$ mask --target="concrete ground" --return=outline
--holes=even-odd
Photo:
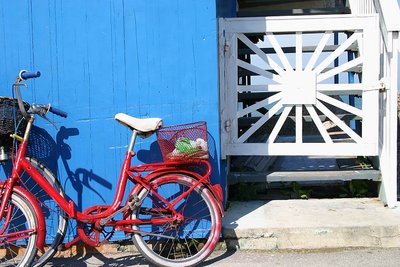
[[[245,265],[251,267],[263,266],[300,267],[346,267],[350,266],[355,267],[398,267],[400,260],[400,248],[379,248],[377,249],[366,248],[362,249],[346,249],[324,250],[299,250],[292,251],[282,250],[265,251],[255,250],[225,251],[216,251],[200,266],[241,267]],[[94,254],[69,258],[55,258],[46,266],[73,267],[86,267],[109,266],[119,267],[126,266],[150,266],[140,255],[133,253],[122,252],[118,253]]]
[[[232,202],[223,219],[223,237],[215,252],[205,265],[226,266],[240,266],[244,263],[250,262],[250,258],[258,257],[261,259],[248,266],[293,266],[286,263],[264,264],[267,260],[292,258],[293,262],[303,259],[302,264],[294,264],[299,266],[399,266],[400,256],[393,256],[384,265],[376,264],[379,257],[386,259],[385,253],[400,255],[400,208],[390,209],[384,206],[382,202],[373,198],[354,198],[352,199],[323,199]],[[132,245],[123,245],[111,244],[96,250],[102,253],[71,253],[72,257],[64,258],[59,254],[48,266],[147,266],[146,260],[136,252]],[[333,264],[335,257],[349,257],[350,264]],[[314,260],[313,254],[321,258],[321,262],[306,263]],[[355,259],[348,255],[346,251],[353,251]],[[334,253],[343,253],[338,256]],[[370,264],[359,265],[366,262]]]
[[[224,219],[223,228],[224,240],[229,248],[265,250],[280,249],[311,249],[365,247],[400,247],[400,208],[390,209],[384,206],[382,202],[373,198],[354,198],[350,199],[320,199],[298,200],[285,200],[238,202],[233,202]]]

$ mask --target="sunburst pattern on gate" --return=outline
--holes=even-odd
[[[281,112],[278,119],[269,136],[268,142],[275,142],[278,134],[292,109],[295,108],[296,142],[302,142],[303,130],[303,108],[305,108],[325,142],[332,143],[332,139],[318,114],[321,113],[350,137],[352,142],[361,142],[361,136],[328,108],[326,104],[346,111],[362,120],[362,110],[352,106],[339,99],[328,95],[335,85],[331,83],[324,84],[323,82],[341,73],[362,65],[363,61],[362,55],[357,54],[355,58],[331,69],[327,68],[339,57],[354,44],[360,43],[362,35],[361,33],[354,33],[340,45],[326,58],[317,64],[318,59],[322,56],[322,52],[327,45],[328,40],[333,38],[333,32],[325,32],[308,62],[303,67],[302,33],[296,33],[295,63],[293,67],[273,33],[265,35],[271,44],[283,67],[270,56],[266,54],[247,37],[243,34],[238,34],[238,39],[250,49],[266,64],[273,69],[268,71],[238,58],[238,66],[249,71],[271,80],[279,85],[269,85],[269,92],[277,93],[238,111],[237,116],[239,118],[252,113],[267,105],[271,105],[268,112],[262,115],[260,119],[240,135],[238,142],[244,142],[273,116]],[[341,86],[342,90],[350,89],[353,85],[346,82],[346,86]],[[239,91],[250,89],[246,86],[240,86]]]

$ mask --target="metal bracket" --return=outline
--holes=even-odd
[[[21,142],[24,140],[23,137],[20,136],[16,134],[11,134],[10,137],[17,140]]]

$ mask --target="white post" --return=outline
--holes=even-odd
[[[380,199],[389,207],[392,208],[398,205],[397,198],[397,105],[398,83],[397,71],[398,71],[398,49],[393,49],[392,54],[388,60],[389,66],[388,73],[387,73],[389,80],[387,81],[389,89],[387,92],[386,104],[386,116],[384,126],[385,126],[383,136],[383,144],[380,159],[380,165],[382,177],[382,182],[379,194]],[[395,48],[399,46],[398,32],[392,32],[392,36],[393,48]]]

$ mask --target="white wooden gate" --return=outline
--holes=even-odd
[[[378,155],[378,136],[379,90],[381,86],[379,81],[380,41],[378,15],[324,15],[322,16],[305,16],[250,18],[225,18],[220,20],[220,67],[221,147],[223,159],[228,155],[320,155],[335,156]]]

